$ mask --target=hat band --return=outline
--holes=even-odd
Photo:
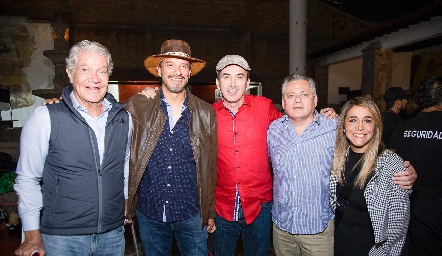
[[[166,55],[170,55],[183,57],[190,58],[190,55],[187,54],[182,52],[167,52],[163,54]]]

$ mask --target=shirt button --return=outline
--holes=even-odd
[[[239,152],[239,150],[237,149],[234,151]]]

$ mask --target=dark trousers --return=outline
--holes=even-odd
[[[232,256],[236,255],[236,243],[240,235],[242,236],[244,249],[244,255],[249,256],[265,256],[268,254],[270,243],[270,238],[272,223],[271,217],[272,201],[261,204],[261,210],[258,216],[251,224],[247,225],[245,221],[242,207],[239,211],[239,221],[227,221],[217,214],[217,218],[215,220],[215,224],[217,229],[215,232],[215,256]]]
[[[430,199],[417,199],[412,200],[411,209],[411,215],[409,227],[409,246],[408,255],[412,256],[413,255],[442,255],[442,198]]]
[[[335,244],[334,247],[334,256],[340,255],[342,256],[346,255],[350,256],[359,255],[368,255],[368,253],[375,243],[374,240],[374,232],[372,227],[361,227],[347,224],[345,221],[341,221],[338,227],[336,227],[334,235]]]

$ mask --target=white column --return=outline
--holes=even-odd
[[[307,37],[306,33],[307,27],[307,0],[289,0],[289,72],[292,73],[296,72],[304,74],[306,73],[306,47]]]

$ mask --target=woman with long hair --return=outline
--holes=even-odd
[[[382,134],[382,124],[380,111],[372,99],[364,97],[357,97],[348,101],[342,108],[337,129],[337,136],[331,175],[330,187],[331,191],[330,198],[332,208],[335,212],[335,255],[400,255],[405,240],[409,219],[409,196],[410,190],[404,190],[393,184],[392,178],[393,174],[404,170],[403,161],[400,157],[390,150],[386,150],[381,142]]]

